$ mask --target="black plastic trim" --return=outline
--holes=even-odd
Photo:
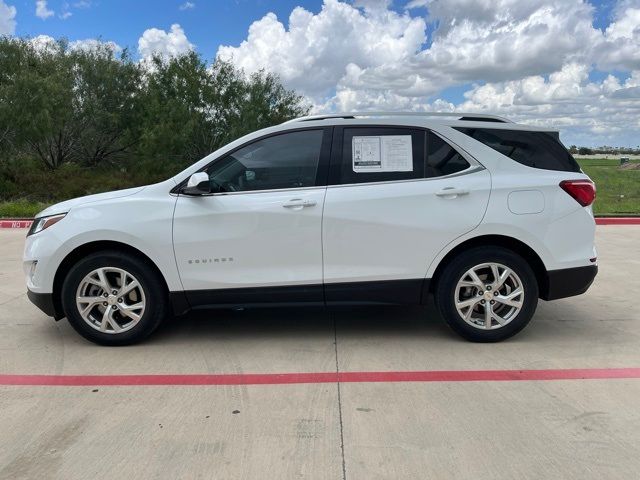
[[[430,280],[420,279],[396,280],[338,283],[329,283],[324,285],[325,293],[325,300],[327,305],[342,303],[367,304],[417,305],[421,303],[423,295],[424,285]]]
[[[426,302],[430,279],[399,280],[359,282],[263,287],[192,290],[181,292],[171,292],[170,297],[175,315],[180,315],[192,309],[242,307],[247,306],[284,306],[301,305],[326,306],[343,304],[366,305],[378,304],[399,305],[417,305]]]
[[[192,290],[184,292],[188,301],[192,308],[224,307],[245,306],[276,305],[295,303],[300,303],[324,305],[324,294],[322,284],[316,285],[303,285],[222,289]]]
[[[468,116],[464,116],[460,118],[459,117],[459,121],[465,121],[484,122],[505,123],[509,123],[507,120],[495,118],[478,117]]]
[[[582,294],[586,292],[593,282],[598,271],[597,265],[592,265],[588,266],[547,271],[547,285],[540,291],[540,298],[547,300],[552,300],[574,296]]]
[[[53,293],[37,293],[27,289],[27,296],[29,300],[43,312],[48,316],[53,317],[57,320],[57,319],[61,318],[56,311],[54,304],[53,297]]]
[[[179,316],[184,314],[188,312],[191,308],[191,306],[184,291],[178,291],[174,292],[169,292],[169,298],[172,308],[173,312],[175,316]]]

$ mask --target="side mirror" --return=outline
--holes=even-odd
[[[205,172],[198,172],[191,175],[186,186],[182,189],[182,193],[186,195],[202,195],[211,193],[211,187],[209,179],[209,175]]]

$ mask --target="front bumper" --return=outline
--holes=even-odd
[[[57,311],[53,299],[53,293],[37,293],[27,289],[27,295],[30,301],[48,316],[53,317],[57,320],[61,318],[61,317]]]
[[[598,271],[597,265],[591,265],[587,266],[581,267],[547,271],[547,284],[540,290],[540,297],[545,300],[552,300],[574,296],[582,294],[586,292],[593,282]]]

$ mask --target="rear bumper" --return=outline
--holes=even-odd
[[[36,293],[30,290],[27,290],[27,295],[30,301],[36,306],[43,312],[47,315],[57,319],[61,318],[57,314],[55,306],[53,300],[53,294],[49,293]]]
[[[540,297],[545,300],[552,300],[569,297],[582,294],[586,292],[593,282],[598,270],[597,265],[547,271],[547,285],[540,291]]]

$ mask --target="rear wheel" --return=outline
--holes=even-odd
[[[131,255],[115,251],[95,253],[79,261],[69,272],[62,286],[62,300],[64,312],[73,328],[83,336],[93,342],[104,345],[127,345],[141,341],[151,334],[164,319],[167,303],[166,291],[157,273],[144,262]]]
[[[468,340],[478,342],[493,342],[503,340],[516,334],[528,324],[536,310],[538,295],[538,287],[536,278],[531,268],[524,259],[510,250],[498,247],[476,247],[461,254],[447,265],[437,285],[435,295],[436,303],[441,314],[453,330]]]

